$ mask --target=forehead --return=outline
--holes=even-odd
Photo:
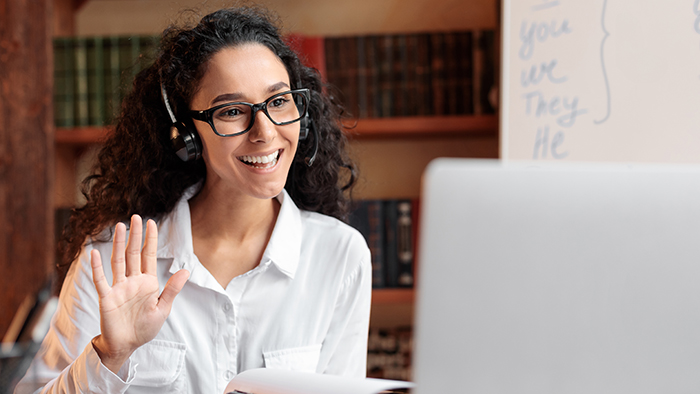
[[[280,58],[264,45],[257,43],[247,43],[232,47],[227,47],[214,54],[208,62],[200,84],[200,89],[213,88],[233,88],[237,89],[252,88],[259,84],[273,84],[281,81],[289,83],[289,77],[285,66]]]

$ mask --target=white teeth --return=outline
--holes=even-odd
[[[266,156],[247,156],[249,155],[239,157],[239,160],[251,164],[261,164],[276,163],[277,159],[279,155],[279,150],[278,150]]]

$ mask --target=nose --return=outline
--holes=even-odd
[[[253,143],[267,143],[271,142],[275,139],[277,132],[275,126],[268,117],[263,110],[258,110],[255,114],[254,122],[251,130],[247,133],[249,141]]]

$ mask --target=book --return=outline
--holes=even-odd
[[[105,58],[104,65],[104,81],[105,85],[104,89],[106,110],[105,119],[105,124],[111,124],[118,115],[121,99],[121,94],[120,90],[121,86],[120,49],[119,37],[115,36],[111,36],[103,41],[105,45],[104,54]]]
[[[350,213],[349,220],[349,224],[358,230],[364,237],[370,250],[372,267],[372,288],[381,288],[385,287],[384,255],[384,228],[383,205],[382,200],[361,200],[356,203],[356,208]]]
[[[378,65],[378,76],[379,91],[377,92],[378,112],[378,117],[388,117],[392,116],[393,106],[393,71],[394,67],[393,54],[393,41],[390,35],[379,36]]]
[[[380,116],[380,108],[381,102],[379,99],[379,94],[380,88],[379,83],[378,50],[378,36],[366,36],[364,40],[367,83],[366,96],[366,109],[367,117],[371,118]]]
[[[402,200],[397,202],[397,222],[396,226],[397,230],[397,239],[396,243],[397,255],[397,273],[396,285],[399,287],[413,287],[414,283],[414,260],[415,256],[414,239],[414,229],[415,223],[413,222],[412,209],[412,202],[409,200]]]
[[[385,282],[386,287],[393,288],[398,287],[398,227],[397,229],[398,217],[397,200],[383,200],[384,222],[384,260]]]
[[[368,102],[367,98],[368,92],[368,75],[367,52],[365,46],[366,39],[363,35],[356,38],[357,42],[357,76],[358,88],[357,92],[358,98],[358,116],[361,118],[368,118]]]
[[[385,232],[384,255],[385,285],[390,288],[403,287],[412,287],[414,283],[413,265],[414,257],[413,222],[411,204],[411,200],[404,200],[392,199],[383,201],[384,207]]]
[[[444,78],[444,99],[442,107],[443,114],[448,115],[453,115],[457,113],[457,91],[458,87],[457,82],[458,76],[460,72],[457,59],[456,44],[456,33],[448,32],[443,35],[443,56]]]
[[[412,388],[416,385],[410,382],[394,380],[370,378],[360,378],[277,369],[263,368],[258,368],[241,372],[230,381],[223,394],[376,394],[387,390]]]
[[[470,31],[456,33],[456,49],[459,74],[457,80],[456,100],[458,104],[457,109],[458,114],[474,114],[473,95],[473,85],[472,34]]]
[[[54,113],[55,125],[58,127],[74,127],[74,98],[73,93],[74,87],[73,46],[73,42],[70,38],[54,38],[54,89],[53,93],[54,101]]]
[[[391,116],[405,116],[409,115],[407,102],[408,94],[409,94],[407,84],[408,83],[407,76],[408,59],[407,54],[407,35],[399,34],[393,36],[393,105]]]
[[[409,325],[392,328],[370,328],[368,340],[367,372],[367,376],[372,378],[391,379],[406,381],[412,381],[412,373],[411,369],[412,359],[413,340],[412,329]]]
[[[419,101],[417,85],[418,84],[417,69],[419,65],[418,60],[418,38],[417,34],[411,34],[405,36],[405,73],[404,78],[405,100],[404,104],[406,116],[416,116],[419,112],[418,99]]]
[[[89,124],[95,126],[101,126],[105,124],[105,99],[104,90],[105,86],[104,77],[104,56],[103,52],[104,48],[102,37],[91,37],[86,40],[87,56],[87,74],[88,106]]]
[[[445,40],[444,33],[435,33],[430,35],[430,60],[431,58],[430,68],[432,100],[432,115],[440,116],[445,115],[446,89],[445,64]]]
[[[431,86],[431,65],[430,42],[430,35],[426,33],[416,35],[416,71],[415,75],[417,106],[417,111],[414,115],[423,116],[433,115],[432,103],[433,101],[433,94]]]
[[[498,60],[498,53],[496,32],[493,30],[482,31],[480,43],[482,55],[482,63],[480,76],[481,82],[480,101],[481,99],[482,112],[486,114],[492,114],[496,112],[497,98],[493,97],[492,93],[496,87],[497,78],[496,71],[496,67]]]
[[[340,49],[342,56],[342,69],[344,73],[344,91],[346,99],[345,102],[345,109],[353,116],[357,116],[359,111],[358,102],[358,54],[357,41],[355,37],[345,37],[341,39]]]
[[[75,103],[75,125],[80,127],[89,125],[88,82],[87,59],[87,39],[83,37],[74,38],[74,50],[73,54],[74,60],[74,81]]]

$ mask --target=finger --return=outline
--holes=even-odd
[[[126,226],[122,223],[118,223],[115,228],[115,231],[111,258],[111,262],[113,274],[113,284],[115,284],[125,280],[125,258],[126,236]]]
[[[166,284],[163,291],[160,296],[157,307],[158,307],[166,317],[169,314],[174,300],[181,290],[189,277],[190,272],[184,269],[182,269],[173,274]]]
[[[141,253],[142,235],[143,231],[142,226],[142,218],[138,215],[133,215],[131,219],[131,224],[128,241],[126,248],[126,276],[136,275],[141,273]]]
[[[158,235],[157,226],[154,221],[149,219],[146,226],[146,231],[145,244],[142,253],[142,272],[146,274],[156,275],[157,271],[157,249]]]
[[[99,296],[101,298],[107,295],[110,291],[110,287],[105,277],[104,272],[102,265],[101,256],[98,250],[91,250],[91,263],[93,278],[94,283]]]

